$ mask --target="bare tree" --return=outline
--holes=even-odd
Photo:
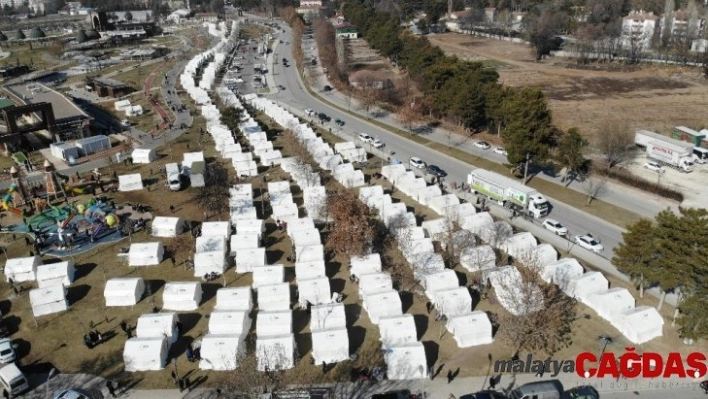
[[[408,133],[412,135],[414,131],[414,127],[420,122],[422,121],[422,117],[418,111],[415,107],[415,103],[405,103],[397,109],[396,114],[396,119],[403,127]]]
[[[583,191],[586,195],[587,199],[587,205],[591,204],[592,200],[600,197],[607,193],[607,178],[600,178],[592,176],[588,176],[583,183]]]
[[[513,229],[509,223],[505,221],[496,221],[488,226],[482,237],[490,245],[494,248],[497,249],[502,246],[504,242],[513,236]]]
[[[505,9],[498,14],[496,23],[499,29],[503,32],[506,37],[511,37],[512,32],[513,28],[513,16],[510,10]]]
[[[611,121],[607,120],[600,127],[596,135],[595,146],[601,153],[605,161],[605,165],[608,169],[622,164],[629,160],[632,156],[632,149],[634,145],[634,134],[630,129],[627,123],[623,121]]]
[[[361,107],[366,111],[368,117],[370,117],[370,112],[373,107],[375,107],[378,102],[379,95],[377,90],[374,86],[374,82],[371,81],[369,82],[366,81],[361,83],[358,99]]]
[[[347,85],[346,89],[344,91],[345,101],[347,105],[348,111],[351,111],[351,106],[353,98],[353,91],[351,86]]]
[[[204,209],[206,215],[219,215],[228,209],[229,199],[229,186],[224,183],[229,181],[228,176],[228,172],[224,166],[218,162],[214,162],[206,166],[204,173],[204,179],[205,185],[194,193],[193,198],[200,208]]]
[[[327,197],[327,205],[331,221],[328,226],[330,231],[327,238],[326,247],[331,250],[351,256],[362,256],[370,252],[377,233],[374,220],[368,207],[360,201],[354,191],[341,189]]]

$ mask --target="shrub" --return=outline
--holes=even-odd
[[[594,171],[601,175],[618,180],[623,183],[648,192],[654,193],[663,197],[682,202],[684,198],[684,194],[669,187],[662,186],[650,181],[634,175],[624,170],[617,170],[598,168]]]

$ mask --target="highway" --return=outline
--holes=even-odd
[[[405,162],[411,157],[419,157],[428,163],[437,165],[448,173],[447,182],[466,182],[466,176],[474,167],[439,152],[389,132],[365,121],[338,110],[320,101],[309,94],[305,89],[292,59],[293,41],[291,30],[286,27],[286,32],[279,35],[276,40],[280,39],[284,43],[278,43],[274,55],[276,62],[271,65],[276,85],[284,85],[286,89],[270,96],[274,100],[287,107],[295,114],[302,115],[305,109],[310,109],[327,114],[333,120],[337,118],[344,120],[346,124],[342,129],[343,133],[349,134],[354,142],[359,132],[365,132],[377,137],[386,143],[386,149],[395,152],[393,156]],[[607,258],[611,258],[614,249],[622,239],[622,228],[561,203],[549,197],[552,207],[550,217],[561,221],[568,229],[571,235],[590,233],[600,239],[605,249],[602,255]],[[305,40],[304,47],[306,60],[316,51],[314,40]],[[286,67],[282,64],[282,58],[288,58],[290,66]],[[334,129],[338,128],[332,124],[325,127]]]

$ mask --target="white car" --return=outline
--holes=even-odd
[[[543,227],[559,236],[563,236],[567,235],[568,231],[566,227],[565,227],[559,222],[553,219],[546,219],[543,223]]]
[[[507,151],[502,147],[496,147],[494,150],[495,153],[506,156],[508,155]]]
[[[481,149],[487,150],[491,148],[491,147],[487,142],[481,141],[479,141],[474,143],[474,146]]]
[[[576,244],[583,248],[591,251],[595,253],[599,253],[603,252],[604,248],[597,239],[595,239],[590,233],[585,235],[580,235],[575,237]]]
[[[415,157],[411,157],[409,161],[410,166],[419,169],[424,169],[428,166],[427,165],[424,161],[419,158]]]
[[[372,136],[371,145],[375,148],[381,148],[385,147],[385,143],[378,139],[379,138],[373,138]]]
[[[127,127],[131,126],[131,122],[128,120],[122,120],[121,123],[121,125]]]
[[[0,363],[5,364],[14,362],[16,359],[15,346],[10,339],[4,338],[6,339],[0,339]]]
[[[665,173],[665,169],[659,164],[655,162],[647,162],[644,164],[644,168],[653,171],[657,173]]]
[[[371,143],[373,140],[373,138],[367,134],[365,133],[360,133],[358,137],[359,139],[365,143]]]
[[[305,112],[307,116],[315,116],[315,111],[311,109],[306,109]]]

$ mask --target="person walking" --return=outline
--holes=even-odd
[[[115,387],[111,381],[107,381],[106,385],[109,393],[113,398],[117,398],[116,392],[116,388]]]
[[[453,374],[452,370],[448,370],[447,377],[448,384],[450,384],[453,380],[454,377]]]
[[[3,398],[5,399],[9,399],[10,397],[10,395],[8,391],[6,390],[8,389],[4,389],[3,392]]]
[[[496,388],[497,381],[496,376],[491,376],[489,381],[489,385],[492,390],[495,390]]]

